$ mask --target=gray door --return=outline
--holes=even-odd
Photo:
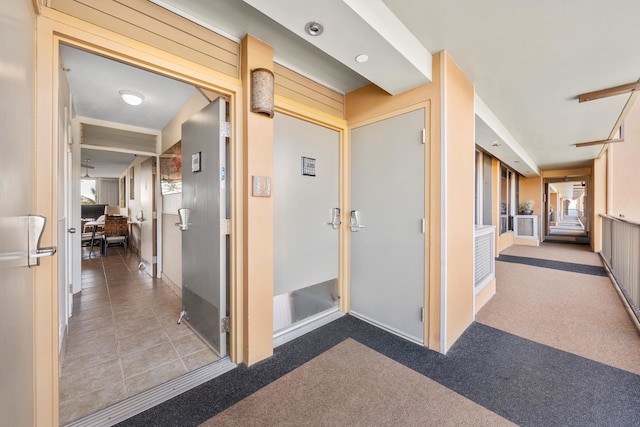
[[[425,111],[421,109],[352,130],[351,135],[351,209],[357,212],[358,224],[352,211],[351,242],[351,312],[355,315],[414,341],[424,342],[423,322],[424,280],[424,184],[425,178],[423,133]]]
[[[34,310],[35,292],[43,292],[38,287],[34,287],[34,271],[26,265],[27,252],[26,225],[21,221],[22,216],[34,211],[34,137],[35,119],[34,69],[35,24],[28,2],[14,0],[3,3],[3,24],[0,28],[0,55],[3,65],[0,75],[0,90],[4,101],[0,105],[0,115],[2,119],[0,170],[0,191],[2,198],[0,206],[0,311],[2,318],[0,325],[0,361],[0,411],[3,426],[35,426],[34,383]],[[9,66],[23,74],[18,79],[6,71]],[[43,193],[49,194],[50,189],[42,189]],[[57,224],[46,224],[51,227]]]
[[[226,256],[227,236],[221,233],[221,220],[226,218],[226,160],[225,151],[226,139],[220,132],[226,116],[226,101],[218,99],[207,106],[182,125],[182,207],[188,215],[182,217],[186,225],[182,235],[182,270],[183,274],[182,301],[186,321],[221,357],[226,354],[226,333],[221,332],[221,319],[227,316]]]
[[[274,212],[274,333],[283,330],[296,323],[337,307],[339,212],[339,135],[337,131],[293,117],[278,113],[274,116],[274,180],[279,190],[273,194]]]

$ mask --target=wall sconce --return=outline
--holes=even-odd
[[[274,116],[274,75],[270,70],[263,68],[257,68],[251,71],[251,110],[252,112],[266,115],[271,118]]]

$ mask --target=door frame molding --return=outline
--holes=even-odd
[[[243,282],[242,221],[244,207],[242,198],[243,180],[241,116],[243,110],[241,81],[187,60],[51,9],[40,8],[36,23],[36,110],[37,114],[34,168],[34,201],[35,213],[47,216],[50,226],[44,230],[41,245],[46,246],[57,246],[57,235],[53,226],[58,221],[57,208],[59,202],[56,190],[60,172],[57,168],[57,154],[58,114],[57,101],[59,93],[57,85],[60,69],[58,54],[60,44],[63,43],[179,80],[197,87],[213,91],[228,99],[233,130],[230,142],[231,179],[234,184],[231,189],[231,222],[230,299],[231,331],[229,355],[234,362],[241,362],[243,343],[243,296],[241,286]],[[43,258],[40,266],[34,269],[34,326],[35,424],[40,425],[59,425],[58,356],[57,257]]]

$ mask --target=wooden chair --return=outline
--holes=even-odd
[[[126,217],[116,216],[111,216],[107,215],[105,218],[104,230],[102,238],[102,251],[105,256],[107,256],[108,246],[118,244],[123,245],[126,251],[128,247],[128,241],[129,235],[127,219]]]

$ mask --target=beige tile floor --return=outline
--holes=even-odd
[[[119,248],[109,248],[109,256],[100,256],[95,248],[93,258],[89,258],[87,248],[83,248],[82,275],[82,291],[73,297],[73,315],[70,321],[59,385],[60,395],[60,424],[64,425],[167,381],[217,360],[216,354],[185,324],[178,325],[177,321],[181,308],[181,299],[174,291],[161,281],[137,270],[138,256],[130,252],[126,254]]]

